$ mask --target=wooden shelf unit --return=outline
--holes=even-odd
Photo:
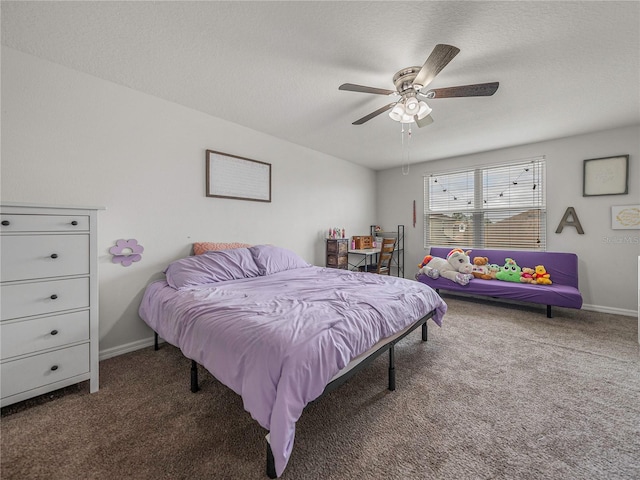
[[[348,269],[348,260],[349,238],[338,238],[336,239],[326,239],[326,267],[331,268]]]

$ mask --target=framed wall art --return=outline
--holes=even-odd
[[[212,197],[271,202],[271,164],[211,150],[206,150],[206,197]]]
[[[616,230],[629,229],[640,229],[640,205],[630,205],[626,206],[612,206],[611,211],[612,229]]]
[[[584,160],[583,167],[583,196],[613,195],[628,194],[628,170],[629,154],[609,157]]]

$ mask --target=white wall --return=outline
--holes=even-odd
[[[402,176],[400,167],[377,173],[348,162],[315,152],[204,114],[7,48],[2,46],[1,201],[71,205],[101,205],[107,208],[99,214],[100,318],[101,353],[104,357],[149,343],[151,332],[136,314],[143,289],[171,260],[187,255],[193,241],[241,241],[251,243],[272,243],[291,248],[313,264],[324,265],[323,233],[331,226],[344,226],[349,234],[365,234],[374,222],[390,229],[399,223],[406,225],[406,270],[408,278],[424,255],[422,244],[422,175],[426,172],[545,155],[548,162],[548,250],[574,251],[580,256],[580,285],[587,305],[633,315],[637,308],[636,261],[639,245],[611,243],[604,239],[638,238],[639,230],[610,230],[610,205],[640,204],[639,127],[626,128],[411,166],[409,176]],[[273,202],[267,203],[205,198],[205,149],[211,149],[273,163]],[[631,155],[629,196],[582,197],[582,159],[626,153]],[[126,268],[112,263],[108,250],[118,239],[136,238],[145,248],[142,261]],[[553,233],[567,206],[574,206],[586,233],[580,236],[570,227],[559,235]],[[412,200],[417,200],[417,226],[412,228]]]
[[[324,265],[324,233],[332,226],[346,227],[348,235],[368,231],[375,218],[375,171],[304,148],[204,114],[7,48],[2,46],[2,120],[1,199],[5,201],[67,205],[106,206],[99,216],[100,347],[103,358],[147,343],[153,334],[136,314],[143,290],[149,281],[157,278],[170,261],[188,255],[194,241],[237,241],[251,243],[271,243],[290,248],[312,263]],[[272,203],[266,203],[205,197],[205,149],[210,149],[272,163]],[[145,249],[141,261],[129,267],[112,264],[108,249],[119,239],[136,238]]]
[[[413,277],[421,260],[427,252],[423,247],[423,175],[475,165],[483,165],[544,155],[547,161],[547,250],[573,252],[579,256],[579,285],[586,308],[636,316],[637,285],[636,258],[640,252],[640,230],[611,230],[611,206],[640,204],[640,126],[632,126],[494,151],[412,165],[408,176],[403,176],[400,167],[377,172],[377,193],[378,219],[383,227],[403,223],[408,226],[406,230],[406,277]],[[630,154],[629,194],[592,197],[582,197],[583,160],[617,155]],[[560,235],[555,233],[567,207],[574,207],[585,234],[581,235],[573,227],[565,227]],[[416,199],[417,211],[416,228],[412,227],[412,201]]]

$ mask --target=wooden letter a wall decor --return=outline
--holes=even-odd
[[[584,234],[584,230],[582,228],[579,220],[574,208],[572,207],[568,207],[565,212],[557,228],[555,233],[561,233],[565,226],[570,226],[575,227],[579,234]],[[568,219],[571,217],[571,220]]]

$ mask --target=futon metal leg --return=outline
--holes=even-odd
[[[273,479],[277,478],[275,467],[275,462],[272,450],[268,441],[267,442],[266,469],[266,473],[269,478]]]
[[[197,363],[193,360],[192,359],[191,366],[191,392],[195,393],[199,390],[198,383],[198,376]]]
[[[154,332],[154,350],[156,350],[156,352],[159,348],[159,337],[157,333],[158,332]]]
[[[428,329],[427,324],[426,322],[422,324],[422,339],[423,341],[427,341],[428,339]]]
[[[388,384],[389,382],[388,389],[393,392],[396,388],[395,381],[395,366],[394,349],[394,345],[392,345],[389,350],[389,375]]]
[[[547,305],[547,316],[548,318],[552,318],[552,316],[551,305]]]

